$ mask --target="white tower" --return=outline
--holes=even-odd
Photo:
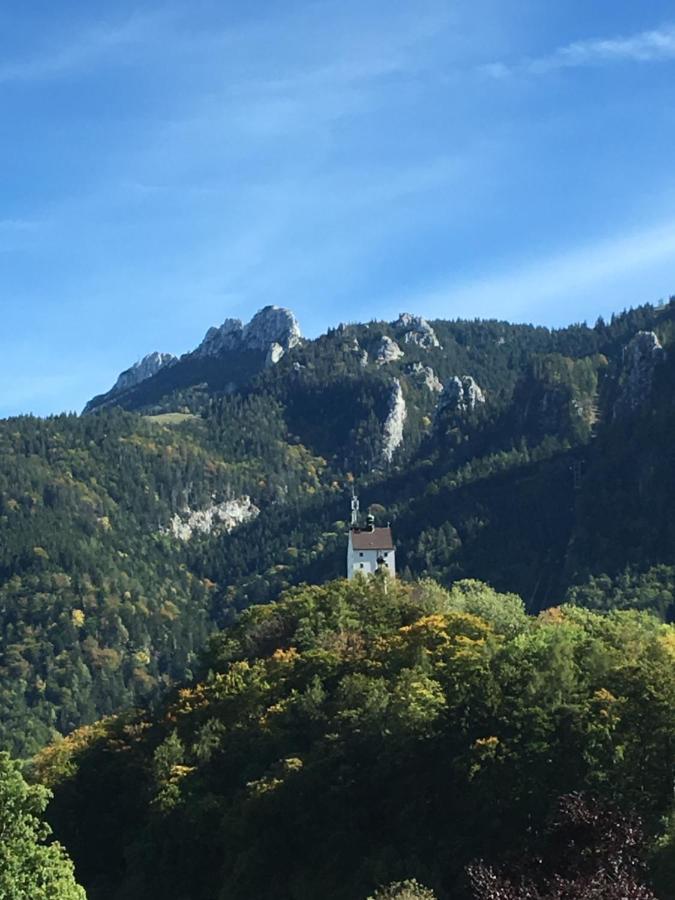
[[[353,489],[352,493],[351,506],[351,528],[358,527],[359,523],[360,513],[360,506],[358,497]]]

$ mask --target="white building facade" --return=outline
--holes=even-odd
[[[364,528],[352,526],[350,530],[347,553],[347,577],[351,580],[358,574],[366,576],[374,573],[381,569],[386,570],[392,578],[396,576],[395,558],[395,550],[390,527],[377,527],[370,524]]]

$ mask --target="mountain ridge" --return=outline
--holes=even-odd
[[[201,343],[194,349],[178,357],[165,353],[153,352],[120,374],[114,385],[107,393],[98,395],[87,402],[82,412],[89,413],[106,406],[126,404],[136,387],[152,378],[167,367],[180,367],[196,360],[208,360],[229,353],[252,357],[246,361],[253,364],[253,371],[260,362],[259,354],[263,354],[262,366],[276,364],[287,351],[298,344],[302,337],[297,320],[292,312],[285,308],[270,305],[259,310],[245,326],[240,319],[227,318],[220,326],[210,327]],[[237,386],[236,367],[232,371],[234,380],[230,382],[231,390]]]

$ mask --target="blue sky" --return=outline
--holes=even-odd
[[[79,409],[90,395],[108,388],[121,370],[152,349],[181,353],[197,344],[208,326],[233,315],[246,319],[267,302],[290,306],[310,337],[339,321],[393,318],[403,309],[432,317],[497,317],[560,326],[675,294],[675,7],[672,2],[621,0],[460,0],[449,2],[380,0],[217,2],[210,0],[95,4],[81,0],[5,0],[0,9],[0,415]]]

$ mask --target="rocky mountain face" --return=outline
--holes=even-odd
[[[313,341],[303,340],[298,320],[289,309],[268,305],[247,323],[231,318],[208,330],[199,347],[177,359],[167,354],[153,353],[122,374],[110,393],[91,400],[85,411],[116,405],[146,413],[202,412],[212,397],[232,393],[260,378],[287,409],[289,423],[313,450],[348,464],[359,474],[381,464],[402,463],[431,433],[434,421],[440,426],[439,434],[468,424],[476,410],[501,408],[512,430],[526,432],[539,440],[553,434],[576,440],[591,434],[604,407],[609,418],[632,413],[648,400],[656,371],[666,355],[656,330],[638,329],[603,355],[602,337],[598,331],[566,336],[539,329],[495,323],[433,323],[407,312],[390,323],[344,324]],[[327,424],[336,415],[343,424],[335,431]],[[529,347],[518,362],[518,344]],[[601,390],[601,383],[615,388]]]
[[[141,360],[124,372],[120,374],[112,390],[114,392],[120,392],[134,386],[151,377],[166,366],[174,363],[178,360],[174,355],[167,353],[161,353],[156,351],[147,355]]]
[[[113,388],[105,394],[93,398],[84,408],[87,413],[111,405],[119,405],[129,409],[147,407],[150,411],[167,396],[205,383],[207,391],[233,391],[263,369],[277,364],[288,351],[300,344],[302,337],[298,321],[290,310],[274,306],[268,306],[260,310],[245,326],[239,319],[227,318],[221,326],[209,328],[203,340],[196,349],[177,358],[167,354],[154,353],[121,374]]]
[[[277,363],[286,352],[299,344],[302,337],[298,321],[290,310],[274,306],[268,306],[260,310],[246,326],[238,319],[227,319],[220,327],[213,327],[208,330],[203,341],[193,353],[199,357],[217,356],[232,351],[252,350],[264,353],[271,363]]]
[[[91,400],[86,406],[84,412],[88,412],[97,406],[114,405],[118,397],[122,394],[157,374],[161,370],[168,366],[175,364],[179,359],[172,354],[155,351],[147,355],[119,375],[113,387],[105,396],[105,400],[98,404]]]

